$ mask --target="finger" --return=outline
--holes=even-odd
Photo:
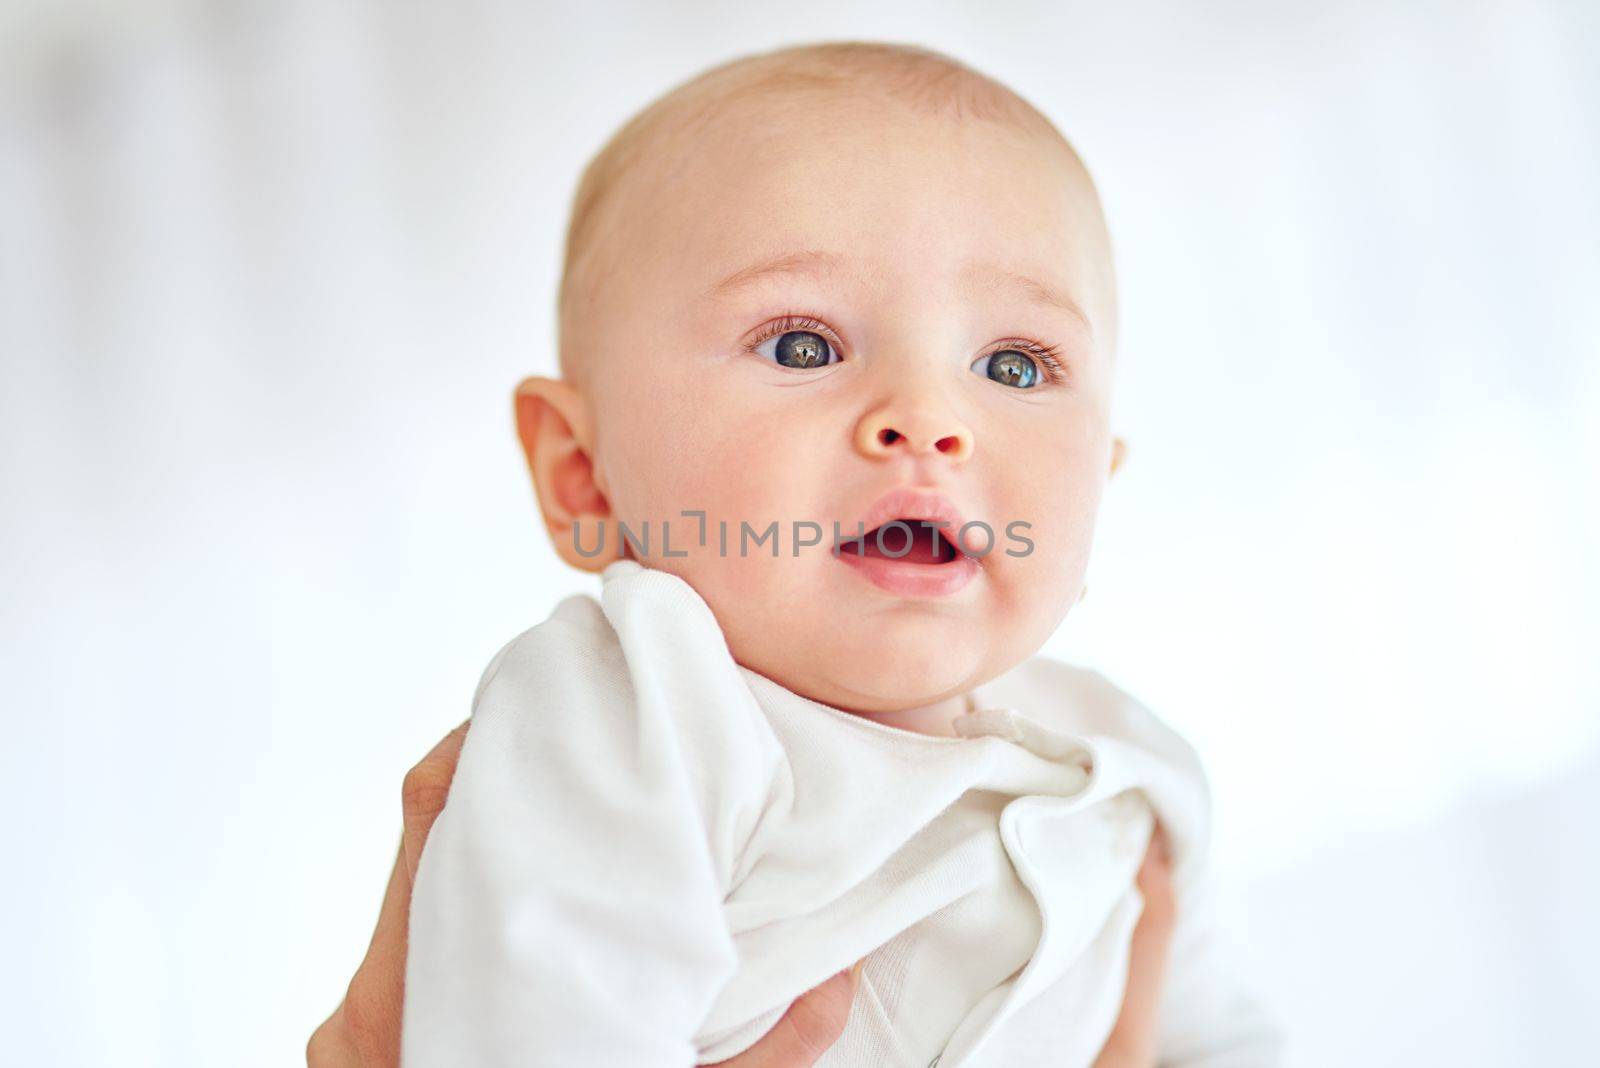
[[[1138,886],[1144,906],[1131,938],[1126,986],[1121,1010],[1106,1045],[1107,1050],[1116,1052],[1117,1056],[1106,1055],[1096,1062],[1096,1068],[1102,1064],[1121,1063],[1129,1059],[1139,1063],[1153,1063],[1158,1033],[1158,1017],[1174,926],[1175,911],[1169,870],[1160,858],[1159,843],[1152,839],[1138,877]]]
[[[403,850],[407,879],[413,883],[424,843],[435,820],[444,807],[451,782],[454,776],[470,720],[451,731],[416,765],[406,774],[402,788],[402,802],[404,827]]]
[[[361,1058],[344,1025],[343,1004],[312,1034],[306,1049],[306,1060],[308,1068],[362,1068]]]
[[[1157,824],[1148,843],[1136,876],[1138,883],[1143,890],[1149,881],[1157,877],[1158,873],[1170,877],[1171,871],[1170,855],[1167,838],[1162,828]]]
[[[1164,827],[1158,820],[1153,825],[1147,844],[1145,862],[1170,863],[1170,843]]]
[[[375,929],[365,956],[350,983],[343,1003],[313,1037],[308,1053],[309,1068],[395,1068],[398,1064],[410,884],[404,873],[403,850],[398,848]]]
[[[1169,918],[1159,909],[1148,909],[1136,927],[1130,948],[1128,984],[1125,993],[1123,1015],[1132,1020],[1147,1021],[1152,1027],[1168,963],[1173,926]]]
[[[308,1068],[387,1068],[398,1065],[407,930],[411,888],[422,844],[443,805],[456,766],[468,724],[463,723],[441,740],[406,777],[402,792],[405,829],[391,872],[372,939],[339,1007],[313,1034],[307,1048]]]
[[[1145,904],[1135,935],[1136,940],[1142,930],[1149,938],[1151,929],[1169,930],[1174,920],[1176,907],[1172,883],[1172,872],[1159,840],[1153,837],[1136,877],[1136,883]]]
[[[864,959],[851,968],[840,972],[799,997],[766,1035],[744,1052],[709,1068],[809,1068],[835,1043],[846,1027]]]

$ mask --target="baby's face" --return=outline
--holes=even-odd
[[[1060,145],[997,125],[918,115],[893,103],[873,102],[727,115],[636,208],[617,271],[608,277],[591,330],[596,467],[614,518],[651,535],[647,554],[628,554],[686,579],[714,609],[737,661],[814,700],[861,712],[893,712],[947,701],[1037,652],[1081,592],[1096,516],[1113,455],[1108,423],[1113,295],[1097,206],[1077,162]],[[834,525],[848,538],[885,494],[902,487],[942,496],[967,523],[967,559],[922,564],[833,553]],[[889,555],[902,551],[901,531],[882,536]],[[776,522],[776,548],[754,538]],[[675,555],[663,555],[663,520]]]

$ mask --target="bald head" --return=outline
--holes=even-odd
[[[683,176],[693,163],[696,144],[722,128],[741,123],[776,129],[806,111],[824,106],[842,114],[892,103],[915,115],[961,124],[992,124],[1036,140],[1062,161],[1064,179],[1080,203],[1084,235],[1091,244],[1104,330],[1115,330],[1115,289],[1109,239],[1093,183],[1074,149],[1045,116],[1011,89],[941,53],[911,45],[849,41],[794,46],[735,59],[707,70],[656,99],[622,126],[587,165],[572,201],[558,301],[561,376],[579,386],[587,383],[598,346],[593,326],[603,317],[604,282],[624,268],[631,235],[651,217],[653,200]]]

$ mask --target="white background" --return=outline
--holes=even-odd
[[[1087,597],[1046,651],[1102,668],[1188,735],[1207,758],[1217,799],[1217,857],[1235,897],[1242,953],[1292,1033],[1297,1065],[1592,1065],[1600,1042],[1600,831],[1600,567],[1600,62],[1600,8],[1591,3],[1155,3],[785,4],[13,3],[0,13],[0,573],[5,874],[0,883],[0,1006],[7,1064],[206,1065],[293,1064],[363,952],[396,843],[401,773],[465,713],[478,672],[500,644],[593,580],[560,567],[539,524],[510,423],[510,387],[526,373],[553,373],[553,296],[566,208],[580,167],[618,124],[655,95],[718,60],[782,44],[846,36],[909,41],[947,50],[1026,94],[1075,141],[1103,189],[1125,294],[1117,423],[1132,449],[1105,505]]]

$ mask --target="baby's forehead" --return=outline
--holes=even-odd
[[[813,184],[875,167],[881,172],[873,181],[890,186],[913,187],[939,183],[952,166],[968,172],[991,156],[995,180],[1027,185],[1048,172],[1058,193],[1097,200],[1092,183],[1075,151],[1053,127],[1043,130],[1012,121],[920,108],[889,95],[855,95],[833,91],[776,94],[733,90],[681,116],[663,116],[658,137],[640,154],[633,172],[648,179],[644,186],[666,197],[691,192],[684,182],[717,185],[755,170],[783,169]],[[946,163],[940,170],[885,170],[896,156],[904,158],[909,149]]]
[[[757,244],[772,233],[849,235],[896,227],[905,232],[989,227],[1002,239],[1028,246],[1094,226],[1100,210],[1092,184],[1069,148],[1037,134],[995,122],[919,112],[893,101],[816,98],[739,100],[687,128],[693,140],[663,139],[653,157],[640,157],[631,234],[660,238],[682,252]]]
[[[659,184],[640,205],[640,224],[630,229],[676,287],[713,285],[723,292],[740,291],[776,267],[784,276],[857,282],[856,291],[919,287],[928,295],[971,291],[974,283],[1019,274],[1052,291],[1072,290],[1077,301],[1094,301],[1105,250],[1097,198],[1086,178],[1074,173],[1074,160],[1033,133],[888,107],[867,111],[848,103],[836,108],[815,107],[787,117],[782,106],[754,109],[701,138],[701,155],[680,171],[678,180]]]
[[[624,165],[615,172],[606,226],[594,228],[593,279],[650,275],[678,297],[713,286],[745,268],[758,271],[791,253],[816,254],[790,274],[850,271],[943,271],[951,275],[977,267],[1006,268],[1071,294],[1098,318],[1114,318],[1114,290],[1107,238],[1095,189],[1077,154],[1046,119],[1029,123],[1008,112],[925,107],[866,85],[843,88],[811,83],[802,67],[784,85],[714,84],[654,106],[636,119]]]

